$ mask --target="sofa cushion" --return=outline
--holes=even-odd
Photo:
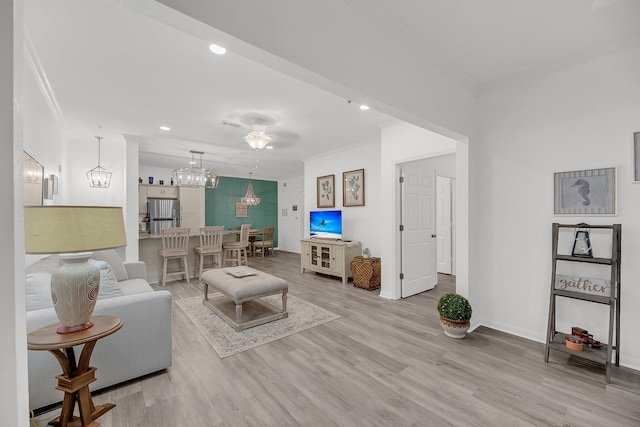
[[[47,272],[33,272],[27,274],[25,283],[26,291],[26,310],[29,311],[52,307],[53,305],[51,297],[51,274]]]
[[[118,281],[128,280],[128,274],[124,266],[123,262],[115,250],[111,249],[110,250],[98,251],[94,252],[91,258],[93,259],[107,262],[111,267]]]
[[[150,292],[154,292],[153,288],[149,285],[147,281],[143,279],[129,279],[119,283],[119,284],[124,295],[130,295],[143,293]]]
[[[107,262],[89,259],[89,263],[95,266],[100,271],[100,284],[98,296],[98,299],[105,298],[110,298],[124,295],[122,290],[111,267]]]

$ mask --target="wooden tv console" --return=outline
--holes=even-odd
[[[342,279],[343,284],[347,283],[349,277],[352,277],[350,266],[352,259],[362,254],[361,243],[353,241],[348,242],[323,239],[301,239],[301,272],[304,273],[305,269],[329,275],[337,276]]]

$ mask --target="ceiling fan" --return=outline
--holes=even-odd
[[[259,150],[266,148],[275,147],[271,143],[275,141],[277,146],[280,148],[291,145],[299,140],[299,136],[292,132],[282,129],[277,128],[275,125],[279,120],[272,115],[256,112],[241,113],[235,120],[222,120],[221,124],[247,132],[244,138],[245,142],[253,149]]]

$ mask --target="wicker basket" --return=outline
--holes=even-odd
[[[381,273],[381,262],[380,258],[371,257],[366,259],[362,256],[353,257],[350,267],[353,275],[353,282],[355,287],[371,290],[380,289]]]

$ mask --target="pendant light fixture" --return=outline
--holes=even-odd
[[[102,137],[100,136],[94,136],[98,141],[98,166],[86,172],[90,187],[95,188],[108,188],[110,185],[112,174],[113,173],[100,166],[100,148]]]
[[[192,159],[189,167],[174,170],[172,174],[173,179],[176,185],[187,187],[203,187],[213,189],[217,188],[219,180],[219,176],[213,172],[203,168],[202,165],[202,156],[205,152],[191,150]],[[196,163],[194,158],[195,154],[200,155],[200,167],[195,166]]]
[[[254,131],[246,134],[245,140],[252,148],[256,150],[260,150],[266,147],[273,138],[269,135],[262,131]]]
[[[247,191],[244,197],[241,199],[241,203],[245,205],[256,205],[260,204],[260,198],[256,196],[254,192],[251,178],[252,174],[253,173],[249,173],[250,177],[250,181],[248,185]]]

